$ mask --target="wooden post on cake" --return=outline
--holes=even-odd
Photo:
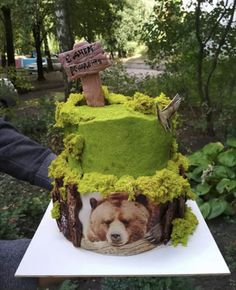
[[[70,80],[74,80],[78,78],[81,78],[82,85],[87,105],[97,107],[105,105],[104,95],[103,95],[101,82],[99,72],[103,70],[111,65],[109,58],[105,54],[100,43],[96,42],[91,44],[87,42],[82,42],[74,45],[73,50],[69,51],[59,54],[59,59],[63,66],[67,75]]]

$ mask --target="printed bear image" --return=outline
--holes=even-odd
[[[90,217],[89,226],[87,232],[87,239],[92,242],[107,241],[111,246],[120,246],[134,242],[144,237],[145,233],[147,232],[150,213],[146,205],[146,198],[140,198],[134,201],[129,201],[126,193],[113,193],[107,198],[98,201],[97,199],[93,198],[90,199],[90,204],[92,209]]]

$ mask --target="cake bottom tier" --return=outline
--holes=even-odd
[[[181,196],[163,204],[155,204],[142,194],[137,194],[132,201],[128,199],[128,194],[124,192],[116,192],[112,193],[107,197],[103,197],[98,193],[92,193],[82,196],[78,193],[76,185],[68,185],[64,194],[60,191],[63,181],[57,178],[52,195],[54,206],[54,214],[59,228],[66,238],[72,242],[75,247],[79,247],[104,254],[123,255],[131,255],[140,253],[151,249],[161,244],[167,244],[171,236],[173,226],[172,221],[177,218],[183,218],[185,213],[185,197]],[[62,198],[66,195],[66,201]]]

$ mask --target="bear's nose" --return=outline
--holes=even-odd
[[[121,235],[117,233],[112,233],[111,236],[111,240],[114,242],[119,242],[121,239]]]

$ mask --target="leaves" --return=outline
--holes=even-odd
[[[225,166],[232,167],[236,165],[236,150],[228,150],[224,152],[220,154],[219,153],[218,160],[221,164]]]
[[[213,171],[211,175],[208,179],[208,180],[210,179],[215,180],[225,178],[234,178],[235,176],[235,172],[229,168],[224,166],[218,165],[219,166],[215,166]]]
[[[209,161],[205,154],[201,151],[198,151],[194,153],[188,157],[190,164],[190,166],[207,166],[209,162]]]
[[[236,138],[234,137],[228,137],[228,138],[226,142],[226,146],[227,145],[231,147],[236,148]]]
[[[229,192],[233,189],[236,188],[236,180],[232,180],[225,178],[223,178],[217,185],[216,187],[217,191],[221,194],[226,190],[228,192]]]
[[[191,167],[190,166],[191,171],[186,176],[194,182],[194,192],[198,195],[197,202],[204,218],[212,219],[222,214],[231,215],[236,212],[235,206],[236,202],[236,151],[233,147],[235,146],[236,139],[231,137],[227,139],[227,145],[231,147],[230,149],[224,148],[221,142],[211,143],[207,145],[200,150],[189,156]]]
[[[212,219],[220,215],[224,212],[227,207],[227,202],[225,200],[221,199],[213,198],[215,199],[210,200],[209,203],[211,209],[209,215],[207,217],[208,219]]]
[[[218,142],[214,143],[209,143],[208,145],[204,146],[202,150],[203,154],[209,158],[210,160],[214,160],[220,152],[224,149],[224,145],[222,143]]]
[[[207,167],[207,165],[203,166],[196,167],[192,172],[190,172],[187,174],[188,178],[193,180],[197,182],[201,182],[201,177],[203,172]]]
[[[204,184],[200,184],[195,187],[194,192],[199,196],[207,194],[210,190],[212,186],[213,185],[206,184],[208,183],[202,183]]]
[[[209,214],[211,210],[211,207],[209,203],[207,202],[204,203],[199,207],[204,218],[208,218],[207,217]]]

